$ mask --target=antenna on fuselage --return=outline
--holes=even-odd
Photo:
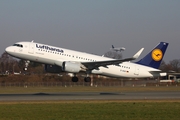
[[[33,43],[34,41],[35,40],[30,41]]]

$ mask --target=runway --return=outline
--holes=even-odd
[[[47,101],[60,100],[58,101],[65,100],[145,100],[143,99],[152,100],[180,100],[180,92],[178,91],[174,91],[170,92],[124,92],[120,93],[112,92],[81,92],[57,93],[41,93],[23,94],[0,94],[0,101]]]

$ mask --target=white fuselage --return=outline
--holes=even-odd
[[[32,42],[20,42],[18,43],[23,45],[23,47],[11,46],[6,48],[6,52],[7,50],[9,54],[13,56],[21,59],[28,60],[41,63],[46,64],[56,65],[55,63],[61,63],[57,65],[60,65],[61,65],[62,62],[66,61],[85,62],[105,61],[109,60],[113,60],[113,59],[95,55],[82,52],[61,48],[43,44]],[[92,70],[92,73],[97,74],[99,74],[114,77],[122,77],[137,78],[150,77],[159,76],[159,74],[153,74],[148,71],[161,71],[158,69],[152,68],[147,66],[141,65],[134,63],[128,62],[124,62],[117,65],[109,65],[106,67],[99,67],[99,69],[97,70]]]

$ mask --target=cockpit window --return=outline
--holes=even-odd
[[[15,44],[12,46],[15,46],[23,48],[23,45],[19,44]]]

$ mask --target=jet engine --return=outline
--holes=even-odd
[[[78,73],[81,69],[81,63],[76,62],[72,62],[66,61],[67,62],[63,62],[62,65],[62,70],[68,72],[74,73]]]

